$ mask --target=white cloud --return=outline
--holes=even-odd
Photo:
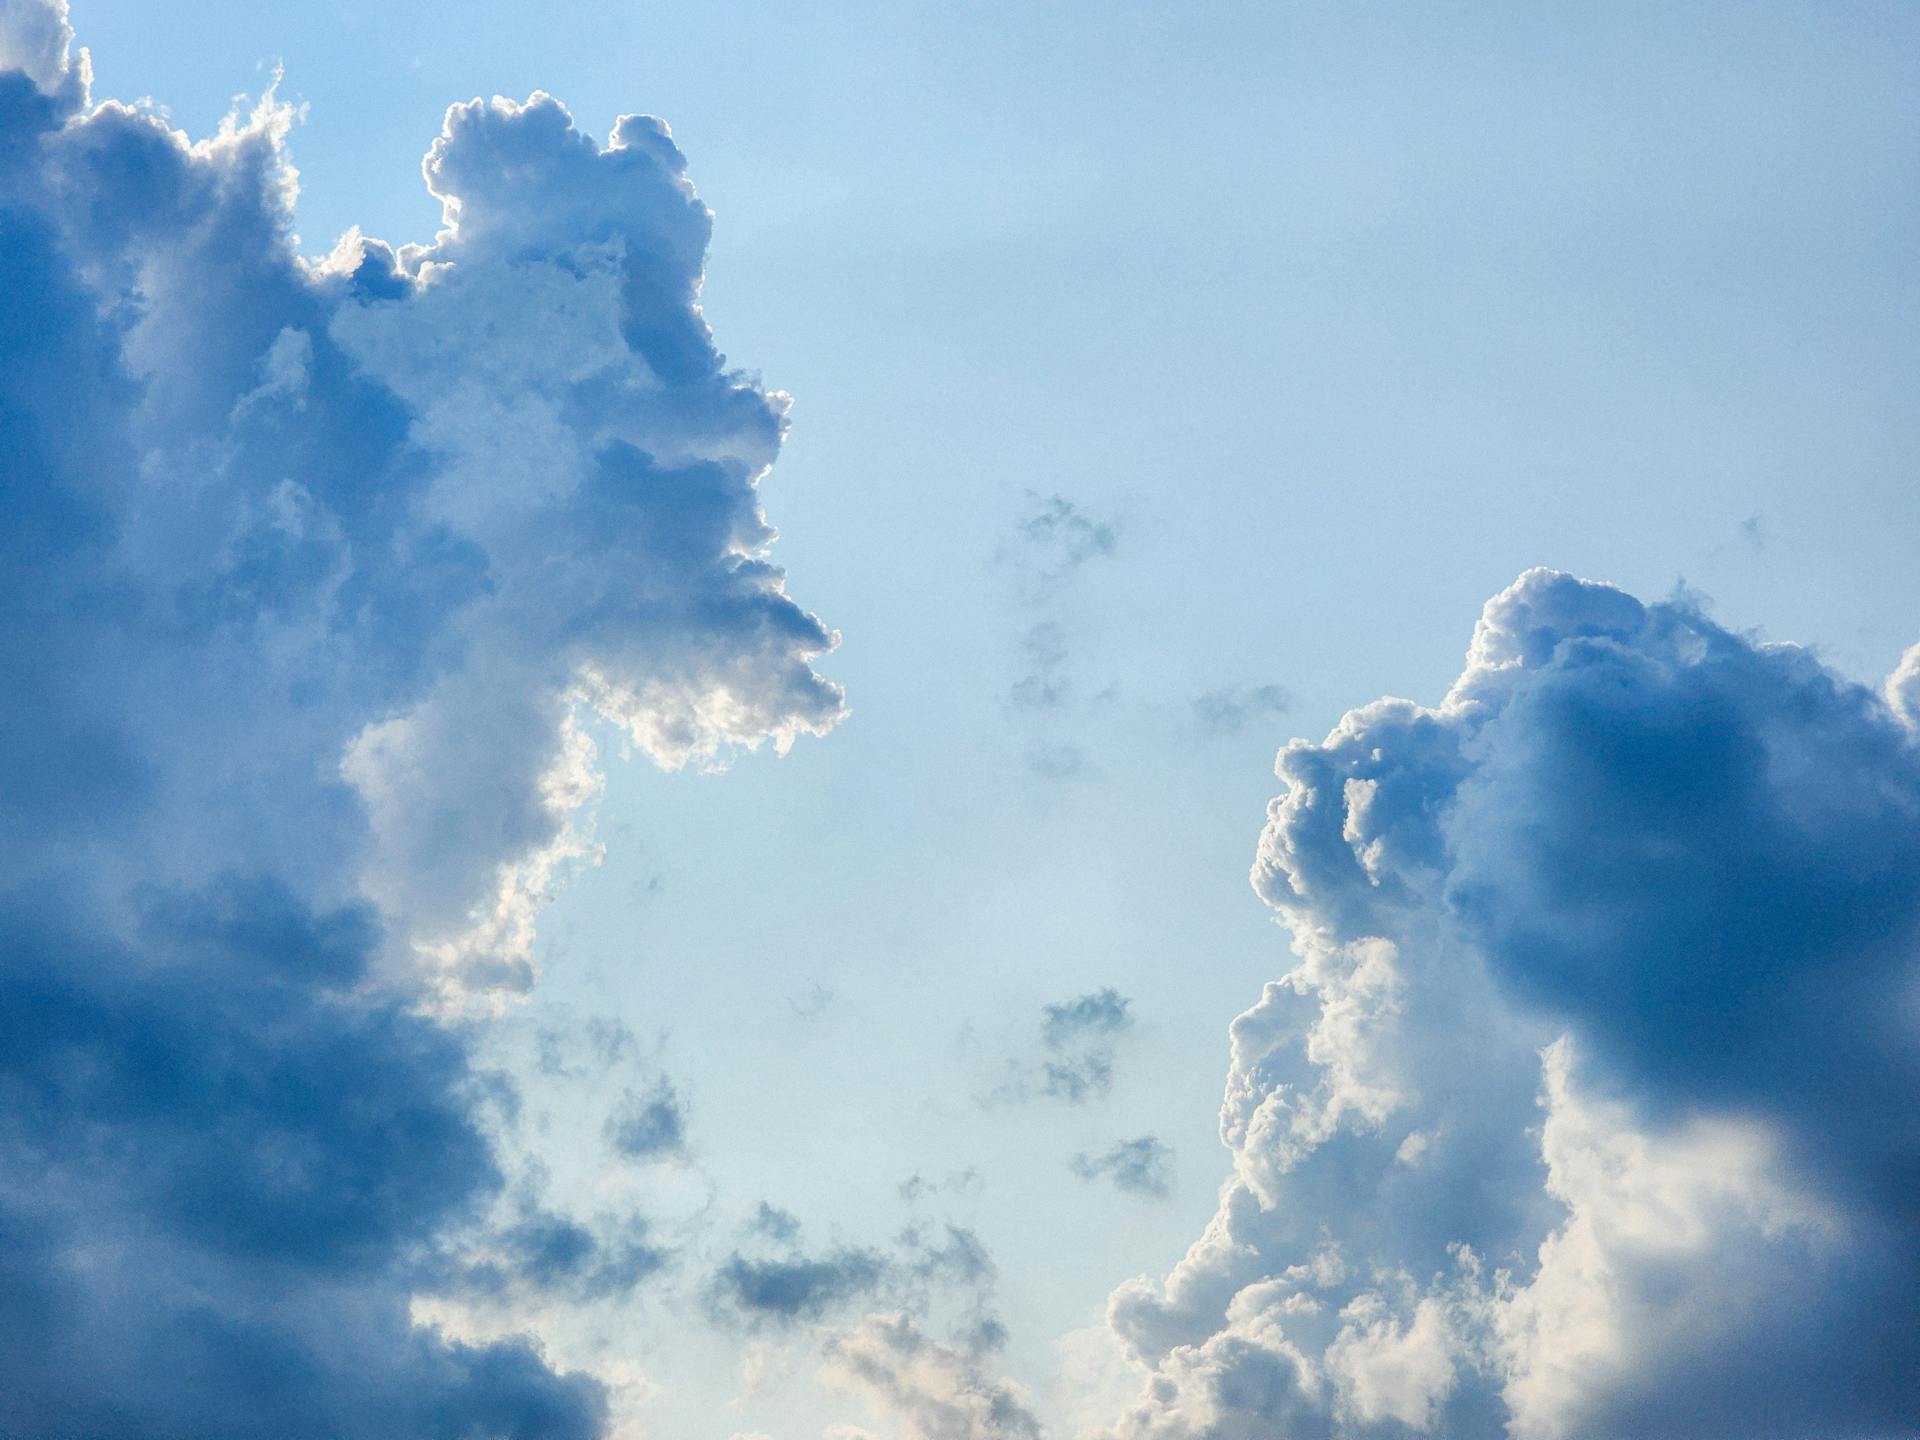
[[[835,637],[788,596],[756,490],[781,446],[788,400],[724,365],[696,303],[711,222],[662,123],[628,116],[598,145],[549,97],[454,106],[427,163],[447,224],[431,244],[397,249],[353,232],[321,263],[295,253],[289,108],[271,93],[196,142],[147,109],[90,102],[62,2],[0,0],[0,257],[10,294],[0,313],[0,499],[10,515],[0,569],[5,885],[0,887],[0,1072],[11,1120],[0,1146],[0,1329],[30,1337],[0,1357],[0,1431],[8,1433],[595,1435],[608,1423],[607,1385],[563,1368],[522,1332],[542,1307],[633,1285],[665,1261],[630,1211],[582,1221],[546,1208],[529,1165],[510,1188],[490,1117],[502,1082],[475,1073],[466,1022],[531,983],[537,911],[570,867],[595,861],[596,736],[616,735],[661,766],[722,765],[734,750],[825,732],[843,712],[839,689],[812,668]],[[410,1324],[411,1309],[453,1317],[472,1299],[513,1315],[468,1337]]]
[[[1221,1130],[1235,1167],[1213,1224],[1163,1282],[1133,1281],[1113,1294],[1109,1323],[1149,1379],[1113,1434],[1158,1440],[1367,1433],[1384,1424],[1462,1436],[1847,1436],[1893,1434],[1919,1401],[1909,1347],[1920,1310],[1920,1229],[1903,1200],[1920,1163],[1913,1005],[1920,953],[1920,770],[1899,675],[1882,696],[1835,676],[1794,647],[1763,645],[1717,628],[1684,599],[1648,607],[1613,589],[1536,570],[1487,603],[1460,678],[1437,709],[1386,699],[1348,714],[1323,743],[1287,746],[1252,882],[1290,928],[1298,963],[1235,1023]]]

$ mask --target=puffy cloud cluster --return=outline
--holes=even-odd
[[[1289,745],[1252,879],[1291,931],[1298,964],[1235,1023],[1221,1130],[1236,1165],[1212,1224],[1162,1283],[1132,1282],[1112,1297],[1110,1323],[1149,1381],[1110,1434],[1132,1440],[1421,1433],[1556,1440],[1562,1437],[1912,1435],[1920,1397],[1920,872],[1920,736],[1914,728],[1914,655],[1881,693],[1837,677],[1806,651],[1726,632],[1684,596],[1648,606],[1614,588],[1535,570],[1486,605],[1460,678],[1438,708],[1387,699],[1349,713],[1323,743]]]
[[[288,109],[270,98],[195,142],[150,111],[91,101],[62,0],[0,3],[0,536],[0,640],[9,682],[0,713],[0,1322],[0,1431],[7,1434],[585,1436],[603,1426],[606,1398],[590,1377],[556,1374],[528,1340],[466,1345],[409,1322],[409,1298],[425,1290],[541,1284],[594,1293],[631,1284],[660,1260],[632,1223],[596,1233],[506,1191],[463,1015],[530,981],[534,909],[561,870],[596,853],[581,810],[598,790],[590,728],[600,716],[661,765],[717,762],[731,749],[827,729],[842,700],[809,664],[833,638],[786,595],[755,493],[784,432],[786,401],[724,366],[695,304],[710,221],[662,124],[627,116],[600,147],[549,97],[455,106],[426,163],[446,224],[432,245],[396,248],[352,234],[321,264],[295,251]],[[677,1119],[641,1100],[631,1137],[657,1150]]]

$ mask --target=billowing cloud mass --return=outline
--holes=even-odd
[[[781,443],[786,401],[725,367],[696,304],[710,220],[662,123],[630,115],[599,146],[549,97],[454,106],[425,166],[446,221],[434,243],[397,249],[352,233],[320,264],[294,249],[288,109],[271,98],[194,142],[149,110],[94,103],[59,0],[6,0],[0,13],[0,484],[4,492],[4,881],[0,904],[0,1432],[8,1435],[584,1437],[603,1427],[606,1396],[589,1376],[556,1373],[529,1340],[469,1345],[409,1323],[409,1299],[424,1293],[533,1285],[596,1293],[634,1283],[661,1262],[634,1216],[594,1232],[506,1188],[469,1046],[475,1019],[532,979],[535,906],[560,871],[597,853],[581,809],[598,791],[591,726],[610,725],[659,764],[716,763],[732,749],[828,729],[842,700],[810,666],[833,637],[786,595],[754,491]],[[616,1141],[646,1152],[677,1145],[677,1102],[641,1095]]]
[[[1349,713],[1322,744],[1290,744],[1252,878],[1291,932],[1298,964],[1235,1023],[1221,1131],[1236,1165],[1214,1222],[1163,1283],[1133,1282],[1112,1297],[1111,1325],[1150,1381],[1110,1435],[1140,1440],[1425,1433],[1558,1440],[1568,1437],[1910,1436],[1920,1403],[1920,756],[1911,655],[1883,694],[1841,679],[1801,648],[1759,643],[1716,626],[1686,596],[1648,606],[1611,587],[1535,570],[1486,604],[1461,677],[1437,709],[1388,699]]]

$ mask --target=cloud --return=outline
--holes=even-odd
[[[1114,523],[1095,519],[1075,503],[1059,495],[1044,498],[1030,494],[1032,508],[1014,527],[1013,537],[1001,550],[1000,559],[1012,565],[1019,600],[1040,615],[1028,624],[1020,640],[1021,668],[1006,694],[1013,711],[1029,721],[1058,725],[1061,711],[1072,703],[1075,692],[1072,637],[1065,606],[1069,583],[1088,562],[1114,554],[1118,532]],[[1024,751],[1028,772],[1045,780],[1067,779],[1086,770],[1087,757],[1082,747],[1052,734],[1031,738]],[[1111,687],[1096,698],[1110,698]]]
[[[865,1397],[903,1440],[1038,1440],[1043,1431],[1022,1390],[1009,1380],[992,1376],[985,1366],[994,1348],[991,1336],[963,1345],[948,1345],[927,1336],[912,1316],[903,1313],[868,1315],[856,1328],[836,1338],[828,1348],[828,1382]],[[848,1427],[846,1434],[864,1434]]]
[[[670,1263],[669,1251],[653,1243],[648,1225],[639,1217],[592,1227],[575,1219],[548,1211],[533,1198],[523,1198],[513,1221],[493,1227],[431,1287],[437,1292],[467,1300],[511,1305],[536,1295],[558,1296],[579,1304],[626,1294]]]
[[[969,1195],[978,1193],[985,1183],[977,1168],[969,1167],[956,1172],[950,1172],[942,1179],[933,1180],[916,1173],[897,1186],[897,1192],[902,1201],[913,1204],[941,1194]]]
[[[751,1258],[737,1250],[716,1268],[708,1287],[708,1303],[717,1318],[741,1320],[750,1328],[818,1321],[854,1302],[884,1295],[893,1305],[924,1312],[937,1291],[964,1294],[974,1311],[982,1315],[997,1274],[987,1251],[972,1230],[950,1224],[937,1227],[908,1226],[895,1240],[891,1254],[868,1246],[841,1245],[811,1255],[799,1248],[799,1224],[791,1214],[762,1202],[752,1227],[759,1237],[783,1248],[784,1254]]]
[[[861,1248],[841,1248],[818,1256],[750,1259],[736,1252],[717,1269],[710,1292],[715,1303],[751,1322],[785,1323],[818,1319],[848,1300],[874,1292],[888,1276],[889,1262],[877,1252]]]
[[[1121,1191],[1164,1199],[1172,1192],[1172,1149],[1151,1135],[1117,1143],[1106,1152],[1097,1156],[1079,1153],[1070,1162],[1071,1171],[1084,1180],[1108,1179]]]
[[[982,1106],[1047,1098],[1077,1105],[1106,1096],[1113,1087],[1115,1058],[1119,1040],[1132,1027],[1131,1001],[1111,987],[1043,1007],[1036,1045],[1023,1041],[1019,1053],[1005,1058],[1006,1077],[976,1098]]]
[[[1269,684],[1260,686],[1234,685],[1209,691],[1193,699],[1192,708],[1196,720],[1207,733],[1236,736],[1254,722],[1285,711],[1291,703],[1288,693],[1279,686]]]
[[[1010,698],[1016,706],[1033,709],[1051,709],[1063,703],[1071,692],[1071,681],[1066,672],[1069,653],[1064,627],[1056,621],[1040,621],[1030,626],[1022,643],[1028,672],[1017,680],[1010,691]]]
[[[447,218],[433,244],[395,248],[351,232],[323,263],[294,252],[288,108],[271,96],[194,142],[150,111],[92,100],[62,3],[7,0],[0,16],[0,504],[0,642],[10,683],[0,707],[1,984],[0,1269],[0,1433],[63,1434],[592,1436],[607,1423],[600,1383],[558,1370],[529,1339],[470,1345],[410,1320],[415,1301],[438,1290],[588,1294],[631,1285],[662,1261],[632,1217],[571,1217],[505,1187],[491,1115],[512,1098],[473,1067],[475,1028],[534,977],[534,917],[568,868],[595,861],[596,733],[611,729],[662,766],[721,764],[733,750],[825,731],[841,714],[840,692],[811,668],[834,636],[786,595],[756,493],[784,433],[786,400],[724,366],[695,303],[710,223],[663,124],[627,116],[599,146],[548,96],[454,106],[426,167]]]
[[[1235,1166],[1212,1226],[1163,1282],[1123,1285],[1109,1304],[1112,1332],[1151,1380],[1108,1434],[1143,1439],[1368,1433],[1383,1424],[1461,1436],[1872,1436],[1901,1433],[1920,1403],[1910,1347],[1920,1312],[1920,1232],[1909,1200],[1919,1169],[1920,744],[1897,676],[1883,694],[1836,676],[1805,651],[1726,632],[1685,596],[1648,606],[1613,588],[1535,570],[1486,605],[1460,678],[1438,708],[1386,699],[1349,713],[1323,742],[1288,745],[1252,879],[1291,931],[1297,964],[1234,1024],[1221,1128]]]
[[[796,1240],[800,1231],[800,1222],[792,1213],[762,1200],[757,1209],[750,1228],[771,1240],[780,1243],[790,1243]]]
[[[1037,777],[1050,780],[1065,780],[1081,774],[1087,769],[1088,761],[1085,751],[1080,747],[1070,743],[1039,740],[1028,745],[1026,752],[1027,769]]]
[[[1110,557],[1115,553],[1119,532],[1116,523],[1094,517],[1077,503],[1057,493],[1046,497],[1029,494],[1030,510],[1016,525],[1018,541],[1016,560],[1029,593],[1038,594],[1068,578],[1091,560]]]
[[[625,1089],[606,1123],[605,1136],[617,1154],[632,1160],[653,1160],[678,1157],[685,1153],[686,1114],[684,1105],[673,1085],[662,1077],[645,1093]]]
[[[750,1240],[769,1244],[779,1253],[748,1256],[736,1250],[712,1275],[707,1296],[712,1318],[756,1334],[769,1332],[826,1362],[821,1377],[830,1388],[863,1394],[888,1421],[885,1433],[907,1440],[963,1440],[1038,1436],[1037,1425],[1016,1386],[988,1376],[983,1366],[1005,1343],[1007,1333],[993,1311],[997,1269],[977,1234],[959,1225],[913,1222],[885,1248],[839,1244],[812,1253],[800,1246],[800,1224],[791,1214],[763,1203],[745,1231]],[[901,1196],[910,1203],[924,1198],[928,1188],[916,1176]],[[842,1424],[823,1433],[855,1439],[870,1432]],[[955,1177],[948,1188],[970,1189],[971,1177]],[[934,1339],[930,1327],[948,1337]]]
[[[1116,1035],[1132,1025],[1131,1001],[1109,986],[1099,991],[1084,994],[1068,1001],[1046,1004],[1043,1014],[1042,1040],[1052,1050],[1069,1050],[1090,1040]]]
[[[1040,1063],[1038,1087],[1043,1094],[1077,1104],[1107,1093],[1112,1087],[1115,1039],[1132,1025],[1129,1000],[1110,988],[1044,1007],[1042,1042],[1051,1055]]]

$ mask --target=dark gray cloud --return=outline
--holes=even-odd
[[[1173,1183],[1173,1154],[1170,1148],[1152,1135],[1119,1142],[1099,1155],[1079,1153],[1070,1160],[1070,1170],[1084,1180],[1106,1179],[1122,1191],[1159,1198],[1170,1195]]]
[[[607,1394],[592,1377],[560,1372],[529,1340],[467,1345],[409,1319],[416,1297],[615,1294],[665,1262],[638,1219],[569,1216],[507,1186],[491,1135],[515,1097],[471,1058],[487,992],[531,983],[534,913],[565,869],[595,855],[585,811],[599,783],[581,712],[597,712],[663,766],[827,729],[842,702],[809,665],[833,637],[784,593],[755,491],[782,438],[785,401],[723,366],[694,303],[710,221],[662,124],[630,116],[599,146],[551,98],[454,107],[428,161],[447,226],[432,246],[395,248],[352,235],[321,265],[294,253],[288,108],[269,99],[199,146],[142,109],[90,102],[62,3],[12,0],[0,12],[0,604],[0,1111],[0,1435],[587,1438],[607,1425]],[[541,1050],[561,1072],[597,1066],[617,1036]]]
[[[1806,651],[1722,630],[1687,596],[1648,606],[1613,588],[1536,570],[1487,603],[1460,679],[1438,708],[1385,699],[1348,714],[1324,742],[1288,745],[1253,881],[1293,931],[1299,964],[1235,1022],[1222,1128],[1236,1165],[1213,1226],[1163,1283],[1122,1286],[1110,1307],[1115,1333],[1155,1378],[1111,1433],[1132,1440],[1411,1429],[1467,1436],[1874,1437],[1907,1433],[1920,1402],[1911,1338],[1920,1331],[1920,1074],[1913,998],[1920,993],[1920,740],[1905,706],[1912,661],[1880,693],[1837,676]]]

